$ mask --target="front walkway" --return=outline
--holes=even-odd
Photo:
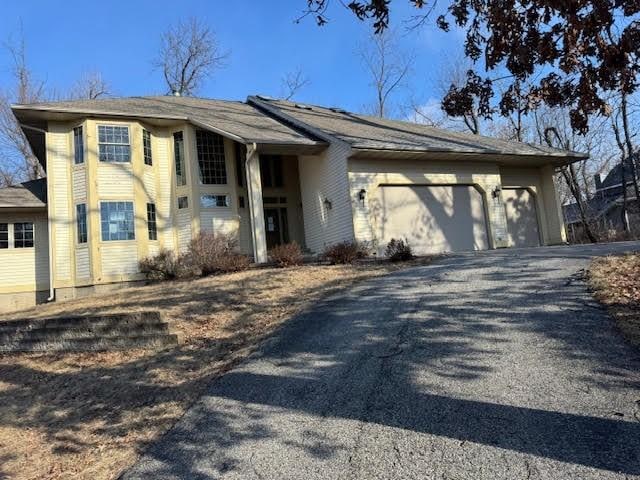
[[[208,393],[161,442],[153,446],[125,478],[388,479],[442,478],[451,479],[583,479],[636,478],[640,473],[640,352],[626,345],[603,310],[591,299],[579,272],[588,265],[591,256],[640,248],[640,243],[608,245],[496,251],[450,257],[433,264],[381,278],[326,301],[290,322],[257,356],[213,383]]]

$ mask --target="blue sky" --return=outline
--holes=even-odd
[[[306,4],[306,0],[276,0],[268,1],[246,0],[183,0],[179,2],[140,0],[98,2],[74,1],[19,0],[4,3],[0,23],[0,34],[3,41],[10,35],[17,35],[22,24],[27,47],[28,61],[37,76],[45,81],[49,89],[64,93],[84,71],[100,71],[109,84],[114,95],[123,96],[166,93],[160,72],[153,69],[152,61],[157,52],[160,33],[178,19],[196,16],[214,29],[222,46],[230,51],[228,65],[207,82],[199,92],[201,96],[228,99],[243,99],[250,94],[260,93],[276,96],[281,93],[281,79],[288,72],[300,68],[312,83],[299,94],[298,99],[312,103],[336,105],[356,111],[370,102],[372,95],[364,68],[356,53],[358,44],[366,41],[370,26],[359,21],[338,2],[334,1],[328,14],[331,22],[320,29],[311,17],[298,24],[294,22]],[[432,27],[407,33],[405,22],[416,12],[407,1],[397,0],[393,5],[392,23],[399,31],[401,48],[415,56],[412,79],[413,95],[426,102],[439,95],[430,87],[440,65],[460,51],[461,37],[455,33],[445,34]],[[0,89],[7,88],[11,63],[5,50],[0,53]],[[397,100],[402,102],[407,94],[403,91]]]

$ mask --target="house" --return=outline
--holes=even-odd
[[[168,96],[85,100],[12,106],[13,111],[46,173],[46,199],[33,193],[34,184],[3,191],[0,210],[1,305],[20,305],[48,298],[64,299],[112,288],[119,283],[141,279],[137,261],[162,249],[184,250],[194,236],[201,230],[237,234],[241,250],[260,262],[266,262],[269,247],[294,240],[310,252],[319,253],[333,243],[356,240],[370,243],[380,255],[391,238],[405,238],[417,254],[563,243],[566,239],[553,177],[557,166],[584,158],[582,154],[442,130],[426,126],[359,115],[342,110],[253,96],[242,102]],[[30,242],[19,242],[29,232]],[[17,253],[29,257],[18,261]]]
[[[633,182],[633,170],[630,159],[625,162],[617,164],[606,176],[603,181],[599,174],[594,176],[595,192],[585,203],[585,212],[592,228],[599,237],[606,238],[614,238],[624,232],[624,226],[622,213],[623,197],[623,188],[622,169],[624,165],[627,194],[627,209],[626,216],[629,227],[632,232],[640,232],[640,205],[636,197]],[[576,202],[563,206],[563,213],[569,236],[572,241],[582,241],[584,236],[581,214]]]

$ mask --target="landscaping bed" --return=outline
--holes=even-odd
[[[623,255],[598,258],[592,264],[589,271],[589,282],[596,298],[606,306],[614,318],[623,335],[631,342],[640,347],[640,253],[632,253]]]
[[[158,351],[125,351],[90,353],[43,354],[8,354],[0,356],[0,478],[30,479],[85,478],[96,480],[115,478],[133,463],[146,446],[168,430],[198,397],[211,379],[225,372],[255,349],[260,342],[286,320],[320,298],[357,282],[409,266],[427,263],[430,259],[416,259],[405,263],[369,261],[350,265],[307,265],[285,269],[261,268],[193,280],[167,282],[127,289],[104,295],[44,305],[29,310],[2,316],[0,320],[60,316],[159,310],[184,341],[179,347]]]

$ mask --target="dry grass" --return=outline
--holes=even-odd
[[[305,266],[288,269],[258,269],[192,281],[174,282],[121,290],[111,294],[45,305],[2,318],[48,317],[63,314],[88,314],[159,309],[183,336],[185,342],[179,347],[158,352],[138,351],[73,354],[16,354],[0,356],[0,478],[32,479],[85,478],[94,480],[115,478],[134,462],[145,446],[170,428],[200,393],[210,379],[226,371],[253,350],[263,338],[294,314],[322,296],[353,283],[425,261],[421,260],[399,265],[382,263],[348,266]]]
[[[640,347],[640,253],[598,258],[592,264],[589,271],[589,281],[597,299],[606,305],[625,337],[636,345]]]

